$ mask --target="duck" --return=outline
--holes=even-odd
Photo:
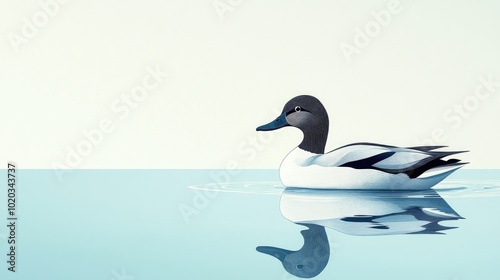
[[[402,147],[366,142],[362,142],[345,145],[325,153],[325,149],[329,130],[329,119],[327,111],[321,102],[316,97],[309,95],[300,95],[293,98],[286,103],[280,115],[272,121],[264,125],[257,127],[256,131],[271,131],[286,127],[295,127],[302,131],[303,135],[302,142],[283,159],[279,168],[279,176],[282,183],[285,187],[296,188],[323,189],[414,190],[423,190],[430,189],[458,169],[468,163],[455,158],[443,159],[449,156],[468,151],[441,151],[448,146],[428,146]]]

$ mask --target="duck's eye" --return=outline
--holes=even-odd
[[[296,111],[294,112],[300,112],[302,110],[300,106],[296,106],[294,110]]]
[[[303,265],[299,264],[295,266],[297,267],[296,268],[300,270],[303,268]]]

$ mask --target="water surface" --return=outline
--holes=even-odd
[[[234,176],[223,170],[76,170],[66,174],[60,183],[52,170],[18,170],[18,229],[17,273],[9,273],[5,262],[0,265],[0,279],[136,279],[296,279],[284,269],[279,260],[256,250],[261,245],[296,251],[305,243],[301,232],[309,228],[306,223],[324,226],[329,246],[329,261],[316,279],[496,279],[500,273],[497,263],[500,246],[500,224],[496,215],[500,209],[500,170],[459,170],[438,186],[434,192],[408,194],[398,197],[373,193],[355,195],[339,192],[324,196],[310,191],[286,190],[279,184],[278,170],[245,170]],[[411,201],[410,205],[422,205],[414,212],[395,215],[390,209]],[[7,224],[7,188],[5,179],[4,191],[0,193],[0,216]],[[0,251],[5,261],[7,230],[4,225],[0,230]],[[430,226],[434,234],[414,234],[426,226],[438,219],[439,228]],[[411,231],[402,223],[412,224]],[[349,210],[345,205],[356,205]],[[281,201],[284,191],[287,198]],[[354,230],[350,225],[360,226]]]

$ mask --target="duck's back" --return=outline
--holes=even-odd
[[[455,159],[443,160],[441,158],[458,152],[441,152],[431,151],[439,147],[424,146],[424,147],[405,148],[369,143],[357,143],[341,147],[325,154],[316,154],[297,148],[288,154],[280,166],[280,176],[284,185],[288,187],[343,189],[427,189],[436,184],[464,164]]]

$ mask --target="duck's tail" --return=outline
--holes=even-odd
[[[431,151],[437,148],[442,148],[439,146],[434,147],[428,147],[433,149],[427,150],[427,153],[433,156],[433,159],[429,161],[412,172],[413,173],[411,177],[418,178],[428,178],[436,176],[439,176],[443,178],[447,176],[468,163],[469,162],[460,162],[460,159],[455,159],[455,158],[444,160],[443,158],[448,156],[466,152],[469,151],[459,151],[441,152]]]
[[[457,162],[458,160],[454,161],[454,159],[450,159],[452,160],[443,161],[445,160],[440,160],[441,164],[437,166],[429,168],[415,178],[428,178],[436,176],[439,176],[446,177],[458,169],[462,167],[467,164],[469,163],[467,162]]]

